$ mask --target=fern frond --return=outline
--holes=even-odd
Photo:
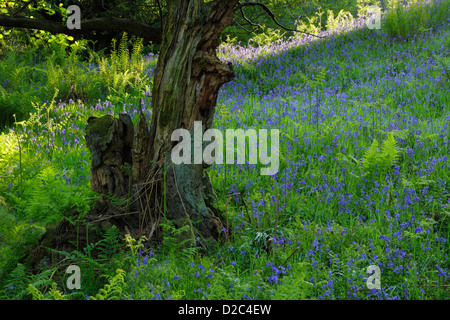
[[[144,64],[144,60],[142,56],[143,42],[143,40],[144,39],[140,38],[135,41],[133,48],[131,56],[131,67],[132,71],[138,73],[142,73],[143,71]]]
[[[125,284],[125,271],[121,269],[117,269],[116,274],[113,278],[111,278],[108,284],[106,284],[104,288],[100,289],[97,295],[90,297],[89,300],[118,300],[121,298],[123,289],[122,289]]]
[[[389,133],[387,138],[383,143],[381,151],[382,154],[381,159],[381,163],[383,167],[383,168],[387,169],[394,165],[398,161],[400,153],[399,149],[398,148],[397,142],[393,134],[394,133]]]
[[[111,63],[113,67],[115,67],[118,59],[117,60],[117,56],[116,43],[117,43],[116,39],[113,38],[112,40],[112,44],[111,59]]]
[[[66,300],[66,299],[62,292],[57,289],[57,285],[58,284],[54,283],[52,285],[49,293],[53,300]]]
[[[398,162],[400,154],[399,148],[393,132],[390,132],[380,148],[380,146],[377,140],[374,140],[371,146],[365,153],[363,157],[362,162],[363,167],[367,172],[379,165],[380,169],[384,171],[390,168]]]
[[[44,295],[35,287],[31,284],[29,284],[28,287],[28,292],[32,297],[33,300],[44,300]]]
[[[22,264],[18,263],[15,269],[11,273],[5,287],[5,291],[10,292],[10,297],[15,300],[20,300],[25,298],[28,293],[28,285],[27,285],[30,280],[29,276],[26,273],[26,267]]]
[[[69,294],[65,294],[59,290],[57,288],[57,284],[53,282],[49,291],[45,294],[40,291],[37,287],[32,284],[29,284],[28,289],[28,294],[31,295],[32,299],[35,300],[62,300],[83,299],[84,295],[80,292],[76,292]]]
[[[119,46],[119,58],[121,69],[122,70],[127,70],[129,66],[129,58],[128,41],[128,37],[126,32],[124,32],[121,40]]]
[[[109,259],[113,257],[117,252],[120,248],[120,232],[117,227],[113,225],[106,231],[102,239],[99,244],[99,257],[105,259]]]

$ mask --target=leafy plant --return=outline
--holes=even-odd
[[[305,17],[308,21],[306,24],[303,20],[298,20],[296,23],[296,27],[298,31],[313,34],[318,34],[322,31],[321,22],[321,17],[323,13],[324,12],[320,12],[319,11],[318,16]],[[300,34],[296,36],[300,36],[303,37],[302,33],[298,33]]]
[[[357,15],[360,16],[366,16],[368,12],[368,9],[370,5],[375,5],[379,7],[381,6],[380,1],[376,0],[357,0],[356,6],[357,8]]]
[[[26,265],[18,263],[15,269],[11,272],[5,285],[2,291],[6,298],[16,300],[20,300],[28,298],[29,291],[28,290],[29,286],[33,286],[35,288],[47,287],[51,283],[50,279],[54,271],[52,268],[36,275],[29,275],[26,270]]]
[[[98,245],[99,252],[98,257],[104,259],[110,259],[116,254],[117,254],[121,247],[120,240],[120,232],[116,226],[113,225],[104,233],[103,238]]]
[[[332,31],[338,28],[346,29],[350,29],[353,25],[354,21],[354,17],[353,16],[350,12],[342,10],[341,9],[336,17],[334,17],[334,13],[332,10],[328,10],[328,14],[327,18],[326,27],[327,30]]]
[[[126,234],[125,237],[126,246],[130,249],[131,254],[133,261],[132,259],[133,262],[136,261],[137,256],[139,252],[143,247],[143,242],[148,239],[144,236],[137,240],[133,238],[130,234]]]
[[[261,47],[261,46],[265,46],[273,44],[277,42],[283,38],[284,32],[283,32],[279,29],[274,29],[263,26],[263,31],[260,33],[254,36],[252,42]]]
[[[167,252],[168,255],[173,254],[180,256],[183,259],[187,258],[188,259],[194,254],[197,249],[195,247],[195,239],[193,239],[193,234],[191,226],[187,224],[177,228],[174,226],[173,222],[167,220],[165,223],[161,223],[162,230],[164,235],[163,250]]]
[[[98,293],[94,296],[89,297],[89,300],[121,300],[123,288],[125,284],[125,271],[121,269],[117,269],[114,277],[110,278],[109,283],[104,286],[104,288],[100,289]]]
[[[6,206],[2,204],[3,201],[1,197],[0,198],[0,266],[0,287],[3,281],[8,281],[8,276],[16,266],[18,260],[29,246],[36,243],[35,239],[44,233],[45,229],[39,225],[19,220],[16,213],[10,212]]]
[[[144,60],[141,54],[142,53],[143,45],[142,39],[135,39],[131,55],[128,46],[128,37],[126,33],[124,33],[120,41],[117,50],[116,48],[117,44],[115,39],[112,40],[112,50],[109,58],[103,57],[99,59],[99,68],[98,70],[101,82],[106,90],[117,94],[122,93],[128,88],[132,86],[136,87],[138,91],[145,90],[145,84],[147,81],[147,77],[144,73]]]

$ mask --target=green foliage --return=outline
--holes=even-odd
[[[312,79],[310,79],[303,74],[301,74],[301,77],[304,82],[308,84],[310,90],[315,91],[323,87],[326,81],[327,70],[323,67],[317,69],[315,74]],[[311,70],[312,74],[313,70]]]
[[[375,139],[369,148],[364,155],[362,162],[363,166],[366,170],[376,166],[376,165],[379,161],[379,144],[377,140]]]
[[[31,296],[32,300],[70,300],[70,298],[75,294],[65,295],[60,291],[57,289],[57,285],[56,283],[52,283],[49,291],[45,294],[44,294],[36,287],[32,284],[28,284],[28,294]]]
[[[433,3],[433,4],[430,9],[430,25],[437,25],[441,23],[447,19],[450,15],[450,0],[441,0],[441,1]]]
[[[315,16],[310,16],[306,17],[307,21],[308,22],[306,22],[302,20],[297,21],[296,25],[296,29],[301,32],[297,34],[299,37],[303,37],[303,33],[307,33],[315,35],[319,34],[322,30],[322,18],[323,12],[322,12],[320,7],[319,6],[319,10]]]
[[[377,0],[357,0],[356,6],[357,8],[357,15],[360,16],[365,16],[367,15],[369,6],[374,5],[381,7],[381,2]]]
[[[37,224],[21,221],[18,219],[17,214],[9,212],[8,208],[4,205],[0,203],[0,243],[2,244],[0,247],[0,283],[5,279],[1,279],[6,274],[12,270],[19,259],[30,246],[36,244],[36,239],[44,233],[45,229]],[[0,202],[3,200],[0,196]]]
[[[114,256],[118,254],[122,246],[120,245],[121,236],[120,232],[116,226],[112,225],[103,235],[104,239],[102,239],[98,245],[99,252],[98,256],[102,259],[109,260],[113,258]]]
[[[89,49],[87,40],[64,42],[65,37],[58,35],[51,41],[46,41],[42,32],[42,38],[33,38],[32,48],[19,55],[16,51],[9,51],[0,61],[0,126],[14,124],[14,113],[19,121],[26,119],[35,110],[35,106],[45,100],[51,100],[67,102],[71,99],[76,102],[80,100],[86,103],[96,103],[99,99],[107,97],[113,104],[126,102],[148,94],[148,85],[152,83],[147,74],[149,65],[154,65],[157,60],[147,60],[141,55],[144,49],[143,40],[133,37],[129,40],[125,33],[121,39],[117,51],[114,39],[112,54],[108,57],[97,53]],[[58,94],[53,98],[53,93],[57,90]]]
[[[450,81],[450,58],[442,58],[436,55],[434,55],[434,57],[439,64],[442,69],[443,72],[448,81]],[[450,37],[449,35],[447,42],[448,40],[448,48],[450,51]]]
[[[116,271],[116,275],[110,278],[108,282],[104,287],[100,289],[96,295],[89,297],[89,300],[120,300],[122,296],[122,289],[125,283],[125,271],[118,269]],[[57,284],[55,283],[52,284],[50,290],[46,293],[41,292],[35,284],[30,283],[27,288],[27,293],[31,296],[33,300],[70,300],[79,299],[82,297],[84,297],[82,293],[78,292],[73,293],[69,294],[65,294],[57,289]]]
[[[326,29],[330,31],[334,30],[338,28],[349,29],[353,26],[354,20],[354,19],[353,15],[349,12],[342,10],[341,9],[336,17],[334,16],[334,12],[328,9],[328,13],[326,25]]]
[[[43,220],[48,216],[50,216],[56,220],[50,221],[50,223],[58,221],[62,218],[58,217],[58,213],[64,211],[70,203],[70,198],[60,197],[61,187],[59,183],[53,178],[59,174],[56,168],[50,165],[37,174],[37,179],[32,180],[34,183],[27,186],[26,194],[27,200],[24,204],[24,212],[27,216]],[[38,183],[39,180],[42,183]]]
[[[262,26],[262,32],[257,34],[253,37],[253,41],[250,43],[262,47],[260,46],[265,46],[276,43],[277,42],[282,39],[285,32],[283,32],[279,29],[275,29],[269,28]]]
[[[29,285],[36,289],[38,288],[47,287],[51,282],[51,277],[54,270],[50,269],[36,275],[29,275],[26,269],[25,265],[18,263],[14,270],[8,275],[5,284],[0,293],[0,298],[15,300],[22,300],[28,298],[29,290]]]
[[[130,250],[133,261],[135,261],[139,251],[144,247],[143,242],[148,239],[144,236],[137,240],[130,235],[131,234],[126,234],[125,237],[125,241],[126,245],[129,249]]]
[[[123,38],[116,51],[107,57],[92,51],[45,40],[34,36],[36,47],[19,55],[13,54],[0,61],[2,68],[0,94],[21,104],[35,95],[28,86],[39,87],[38,104],[30,104],[32,114],[22,114],[30,120],[7,123],[15,129],[0,136],[0,299],[85,299],[87,293],[93,299],[326,299],[384,299],[403,296],[406,289],[410,294],[409,299],[447,298],[445,278],[436,272],[436,264],[447,265],[449,214],[447,204],[448,159],[441,161],[447,154],[448,138],[442,134],[447,127],[445,108],[437,114],[431,104],[448,106],[446,95],[442,94],[444,67],[448,59],[427,59],[448,46],[442,34],[448,33],[448,27],[431,39],[417,38],[417,42],[383,43],[379,34],[355,33],[284,52],[279,56],[262,46],[253,49],[264,51],[264,59],[235,66],[235,85],[224,86],[223,91],[250,87],[232,110],[222,99],[215,120],[218,128],[229,126],[264,126],[273,120],[284,133],[279,176],[262,178],[244,167],[213,167],[208,170],[218,198],[218,205],[227,215],[231,232],[229,240],[207,247],[187,247],[193,239],[182,236],[190,227],[176,228],[168,222],[161,225],[161,244],[127,236],[124,246],[118,228],[110,226],[99,242],[77,241],[78,249],[68,253],[55,250],[51,253],[82,267],[82,292],[67,294],[57,269],[47,269],[35,278],[22,262],[24,248],[39,237],[45,224],[65,219],[78,226],[96,195],[89,192],[89,154],[82,138],[87,116],[136,110],[127,104],[141,93],[140,78],[155,64],[139,57],[140,47]],[[418,76],[431,72],[430,79],[417,77],[394,91],[392,79],[376,77],[391,68],[392,52],[408,53],[415,60],[417,48],[424,48],[420,54],[430,67],[406,69],[407,61],[395,62],[394,72],[415,72]],[[369,1],[347,1],[344,9],[335,2],[321,3],[324,14],[313,23],[317,29],[329,21],[328,28],[334,28],[339,20],[348,21],[347,9],[354,18],[356,2],[362,15]],[[376,296],[364,287],[367,266],[374,263],[395,266],[383,268],[383,296]],[[67,95],[77,79],[77,93],[102,99],[93,111],[88,103],[58,104],[54,100]],[[381,137],[390,126],[402,125],[401,116],[418,118],[413,129],[388,133],[383,143]],[[290,17],[282,18],[286,1],[265,1],[275,8],[277,17],[288,26]],[[311,116],[314,96],[321,128],[308,121],[308,102]],[[36,65],[31,67],[38,44],[49,51],[49,57],[36,56]],[[380,122],[370,130],[375,115],[375,106],[379,107]],[[67,142],[72,135],[80,138],[80,143],[68,147]],[[367,90],[366,81],[379,80],[373,91]],[[341,89],[340,96],[323,93],[331,88]],[[90,57],[88,63],[79,58],[82,51]],[[98,69],[99,59],[104,59],[104,72]],[[312,15],[319,3],[309,2]],[[274,41],[268,35],[259,36],[266,42]],[[52,100],[55,86],[62,90]],[[14,30],[8,37],[8,42],[17,35]],[[231,42],[240,40],[236,35],[230,35]],[[279,30],[267,23],[271,33]],[[445,6],[440,17],[448,17]],[[374,90],[385,92],[385,96],[374,94]],[[107,96],[108,108],[101,108]],[[359,69],[352,66],[353,62],[362,64]],[[342,8],[347,12],[335,18]],[[43,96],[52,102],[42,104]],[[377,130],[381,138],[373,140]],[[414,154],[405,154],[410,146]],[[421,103],[430,97],[429,105]],[[101,94],[93,94],[101,86]],[[439,76],[440,81],[429,80]]]
[[[112,45],[112,50],[109,58],[104,57],[99,59],[99,68],[98,75],[102,85],[103,89],[116,94],[121,94],[131,87],[136,89],[138,93],[144,92],[146,88],[145,85],[149,80],[147,76],[144,72],[144,60],[142,56],[143,44],[142,39],[135,39],[130,56],[128,37],[126,33],[124,33],[119,43],[118,51],[116,48],[116,40],[113,38]]]
[[[397,38],[408,39],[427,30],[430,20],[430,9],[426,0],[411,0],[407,7],[403,4],[401,0],[389,0],[388,7],[385,16],[385,21],[383,24],[383,28],[391,38]]]
[[[0,125],[11,125],[14,121],[14,113],[20,121],[23,119],[32,111],[32,102],[38,102],[42,89],[29,89],[33,79],[35,77],[32,73],[31,62],[31,58],[22,60],[18,58],[17,54],[13,52],[9,52],[6,56],[0,59]]]
[[[306,263],[294,263],[292,266],[292,272],[293,276],[285,278],[277,287],[277,290],[275,290],[273,300],[307,300],[311,295],[313,291],[313,285],[307,277],[309,275],[309,271]]]
[[[134,261],[133,257],[123,251],[124,248],[121,243],[121,236],[116,226],[112,225],[107,231],[102,234],[102,239],[96,242],[90,242],[88,238],[83,239],[84,246],[79,241],[77,235],[77,243],[73,243],[78,248],[70,252],[63,251],[45,247],[44,248],[53,254],[63,258],[69,264],[73,264],[79,266],[81,270],[81,277],[82,289],[85,294],[89,294],[96,295],[94,299],[111,299],[117,296],[121,279],[122,279],[122,273],[116,275],[116,271],[123,268],[129,268],[130,262]],[[75,295],[64,296],[64,299],[69,298],[76,298],[82,292],[75,292]],[[105,283],[105,279],[110,279],[110,283]],[[56,288],[55,283],[55,293],[60,293]],[[50,297],[55,298],[50,291]],[[35,289],[29,288],[35,293]],[[90,228],[86,227],[86,232]],[[84,294],[80,296],[84,299]]]
[[[312,94],[315,94],[316,98],[316,115],[317,119],[316,120],[317,130],[319,125],[319,114],[318,110],[319,106],[318,102],[320,98],[320,92],[323,88],[326,82],[327,70],[323,67],[316,70],[316,74],[314,76],[311,80],[303,74],[301,76],[303,82],[307,84],[309,93],[310,94],[309,99],[310,100],[309,107],[309,118],[312,122]],[[312,72],[312,70],[309,71]]]
[[[67,176],[71,174],[69,170],[61,173],[51,164],[40,167],[38,171],[25,176],[21,190],[23,192],[18,195],[7,190],[6,195],[12,207],[29,217],[50,224],[62,220],[66,214],[68,218],[72,213],[73,209],[77,207],[82,212],[86,204],[85,197],[85,192],[89,192],[89,187],[87,183],[76,188],[74,188],[71,184],[67,184]],[[28,160],[24,166],[26,168],[31,164]],[[67,196],[61,197],[62,192]]]
[[[172,221],[168,220],[160,224],[161,225],[164,238],[163,245],[163,251],[179,255],[182,260],[187,256],[188,257],[195,253],[196,250],[193,235],[191,226],[187,224],[181,227],[177,228],[174,225]]]
[[[383,172],[387,170],[397,163],[399,156],[400,152],[395,138],[393,133],[390,133],[385,140],[380,148],[378,141],[375,139],[372,144],[369,148],[364,154],[362,161],[362,165],[364,169],[368,172],[372,171],[377,169]]]
[[[260,2],[267,6],[273,13],[278,22],[289,28],[313,34],[316,34],[327,28],[327,23],[330,28],[335,28],[338,21],[348,24],[357,16],[364,15],[367,11],[369,5],[379,4],[378,0],[357,0],[335,1],[327,1],[317,0],[313,1],[301,0],[264,0]],[[261,14],[262,10],[256,7],[251,9],[245,8],[244,10],[246,17],[255,23],[264,26],[263,30],[257,29],[254,34],[243,31],[240,26],[244,26],[248,30],[253,30],[254,26],[250,25],[243,18],[240,13],[235,14],[235,18],[240,25],[234,24],[227,27],[222,38],[224,43],[246,45],[250,39],[254,39],[249,45],[258,44],[255,40],[255,33],[257,38],[279,40],[280,35],[284,38],[291,36],[303,37],[303,33],[287,32],[279,27],[272,19],[269,15]]]
[[[26,267],[22,264],[19,263],[13,271],[9,274],[9,278],[7,282],[2,291],[6,293],[6,296],[10,296],[13,299],[22,299],[26,296],[27,292],[26,290],[29,279],[28,275],[26,273]]]
[[[89,297],[89,300],[120,300],[122,296],[123,288],[125,284],[125,270],[118,269],[115,276],[110,279],[108,284],[106,284],[104,288],[100,289],[98,293],[94,296]]]

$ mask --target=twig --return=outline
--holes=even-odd
[[[285,261],[281,266],[284,266],[292,255],[300,248],[298,247],[296,247],[294,251],[287,257]]]
[[[235,20],[232,21],[239,27],[248,33],[252,33],[258,29],[258,27],[254,28],[256,29],[250,30],[249,30],[240,24]]]
[[[141,212],[137,211],[134,211],[136,212],[131,212],[120,214],[113,215],[107,216],[103,218],[98,219],[93,221],[89,221],[90,224],[102,221],[107,220],[118,217],[123,216],[136,214]]]
[[[241,194],[241,198],[245,208],[247,214],[248,220],[249,218],[249,223],[252,224],[252,220],[250,214],[249,216],[248,208],[243,196]]]

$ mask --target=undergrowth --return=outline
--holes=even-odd
[[[257,37],[251,50],[263,50],[262,56],[247,55],[241,46],[236,66],[236,79],[222,89],[215,119],[217,128],[259,127],[281,129],[280,173],[265,177],[258,175],[261,165],[213,166],[209,173],[219,200],[218,205],[229,220],[228,241],[205,247],[198,238],[198,247],[186,248],[183,242],[183,228],[177,229],[169,222],[160,225],[163,241],[151,246],[146,238],[135,239],[120,233],[116,227],[104,221],[97,240],[75,241],[76,250],[68,252],[47,248],[52,255],[63,257],[56,265],[48,257],[40,260],[32,272],[27,264],[34,255],[27,256],[47,227],[64,220],[79,229],[98,196],[90,191],[90,158],[83,137],[87,117],[126,112],[137,122],[139,98],[147,104],[155,58],[142,56],[142,43],[135,39],[130,53],[126,34],[108,56],[84,49],[83,43],[62,50],[53,45],[54,54],[34,60],[28,51],[20,55],[9,52],[0,62],[0,94],[3,122],[7,127],[0,135],[0,299],[416,299],[448,299],[449,277],[448,243],[450,221],[448,183],[450,178],[448,154],[449,140],[448,56],[450,52],[447,14],[450,1],[441,1],[441,7],[418,7],[416,26],[400,19],[405,11],[398,10],[387,25],[392,31],[391,36],[378,31],[360,30],[287,50],[279,31],[267,30],[266,36]],[[73,291],[66,286],[66,270],[72,264],[81,268],[81,290]],[[381,290],[367,289],[367,268],[376,264],[382,271]],[[322,20],[331,28],[352,20],[349,14],[342,12]],[[421,35],[410,41],[395,41],[390,36],[406,38],[417,32]],[[358,1],[362,8],[370,1]],[[82,51],[86,59],[78,58]]]

